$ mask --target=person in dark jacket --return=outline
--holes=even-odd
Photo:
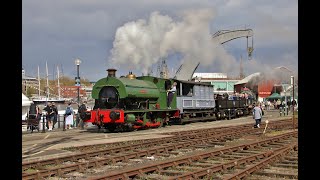
[[[54,129],[54,125],[56,124],[58,116],[58,110],[57,105],[56,107],[54,102],[52,102],[52,107],[54,112],[53,115],[54,116],[53,125],[52,129]]]
[[[50,102],[49,101],[47,105],[44,109],[42,109],[46,111],[47,127],[49,131],[52,131],[52,127],[54,118],[54,113],[55,113],[52,107],[52,103]]]
[[[78,127],[81,127],[82,130],[84,127],[84,123],[82,118],[82,114],[86,111],[87,111],[87,107],[86,103],[88,102],[84,101],[82,103],[78,108],[78,119],[79,119],[78,123]]]

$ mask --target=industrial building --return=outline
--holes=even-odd
[[[254,94],[254,98],[261,102],[274,93],[277,93],[281,95],[283,99],[282,100],[286,97],[290,99],[292,95],[293,89],[291,85],[291,76],[294,76],[294,72],[284,66],[280,66],[273,69],[269,74],[258,72],[251,74],[243,79],[237,78],[229,78],[226,73],[194,73],[193,77],[193,81],[206,82],[214,85],[214,93],[222,95],[226,93],[230,95],[232,94],[239,93],[250,90]],[[298,84],[296,78],[295,83],[294,96],[297,101],[298,93],[297,88]]]
[[[234,87],[235,83],[239,81],[241,79],[237,78],[229,78],[226,73],[194,73],[193,75],[193,79],[194,81],[205,82],[209,83],[213,85],[214,85],[214,92],[215,94],[219,94],[221,95],[226,93],[229,94],[233,94],[234,92]]]

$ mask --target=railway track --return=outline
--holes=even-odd
[[[284,156],[283,156],[273,163],[267,165],[266,168],[256,172],[251,175],[247,177],[247,180],[254,180],[278,178],[285,179],[290,179],[290,180],[294,179],[298,179],[298,149],[296,146],[295,148],[290,150],[291,151]]]
[[[175,140],[180,141],[185,139],[185,138],[189,139],[194,137],[195,136],[204,136],[205,133],[210,134],[216,134],[225,132],[232,131],[243,128],[244,129],[252,129],[252,125],[248,125],[242,125],[227,127],[210,128],[193,130],[189,130],[173,132],[160,133],[158,134],[165,135],[172,135],[171,140],[173,141]],[[81,151],[81,152],[85,151],[100,150],[112,147],[118,147],[124,149],[126,145],[130,146],[134,146],[142,143],[155,142],[163,143],[168,141],[168,139],[163,139],[157,138],[155,135],[154,139],[149,139],[139,140],[129,141],[110,143],[94,145],[85,145],[83,146],[64,148],[70,151]],[[287,120],[282,120],[274,122],[270,122],[268,125],[268,130],[278,129],[293,128],[289,126],[288,125],[293,122],[290,121],[292,120],[285,119]],[[264,129],[264,122],[262,125]]]
[[[134,149],[153,146],[160,145],[166,143],[171,143],[180,142],[185,140],[198,138],[205,137],[209,138],[214,135],[220,134],[223,136],[225,132],[236,132],[244,134],[246,130],[252,131],[252,125],[243,125],[239,126],[218,128],[203,129],[186,131],[177,132],[164,133],[162,134],[173,135],[169,138],[158,138],[142,140],[130,141],[111,143],[95,145],[91,145],[75,147],[71,147],[67,148],[68,150],[81,152],[83,153],[75,154],[73,158],[69,155],[64,157],[54,158],[38,161],[25,161],[21,164],[24,170],[26,166],[29,167],[34,167],[35,165],[39,165],[39,162],[43,162],[40,164],[43,165],[53,164],[58,160],[59,162],[64,160],[67,161],[69,160],[83,158],[85,153],[85,156],[90,156],[105,155],[105,153],[116,153],[123,152]],[[286,121],[279,121],[274,123],[269,123],[269,130],[276,129],[285,129],[290,122]],[[79,156],[79,158],[76,157]]]
[[[125,163],[131,160],[135,160],[160,154],[165,157],[169,157],[173,154],[178,154],[174,151],[186,148],[194,148],[205,147],[224,146],[225,142],[240,138],[241,136],[249,134],[254,134],[260,131],[261,135],[261,129],[252,129],[252,126],[241,126],[237,127],[224,128],[220,130],[215,129],[197,130],[187,132],[171,133],[172,137],[164,139],[157,139],[141,141],[129,144],[119,145],[119,143],[115,144],[110,148],[106,148],[101,150],[88,151],[65,157],[53,158],[45,160],[29,162],[23,162],[22,167],[23,170],[22,175],[23,179],[35,179],[54,176],[64,177],[67,174],[71,172],[83,172],[87,169],[109,165],[123,162]],[[283,128],[290,125],[292,123],[285,121],[281,121],[281,122],[270,124],[271,129]],[[87,146],[81,150],[89,149]]]
[[[239,179],[249,175],[254,172],[266,166],[271,162],[275,161],[297,147],[297,132],[291,132],[269,138],[261,141],[217,149],[207,150],[204,152],[194,153],[169,160],[140,165],[135,167],[130,167],[105,174],[100,176],[88,178],[92,180],[105,179],[111,180],[114,179],[165,179],[169,180],[184,179],[199,179],[203,178],[206,179],[210,178],[217,179]]]

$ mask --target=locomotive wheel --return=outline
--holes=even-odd
[[[130,131],[138,130],[133,128],[133,124],[131,123],[127,123],[129,124],[123,125],[123,129],[122,127],[123,131],[128,132],[132,132]]]
[[[98,132],[100,132],[101,126],[99,125],[97,125],[98,129]]]
[[[110,125],[105,126],[108,130],[110,132],[114,132],[116,128],[116,125],[112,124]]]

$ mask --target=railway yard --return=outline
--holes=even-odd
[[[193,123],[182,125],[174,125],[161,128],[141,130],[131,132],[111,133],[93,128],[86,128],[85,130],[75,129],[64,131],[60,130],[44,133],[24,133],[22,139],[22,179],[155,179],[273,179],[298,179],[298,118],[296,117],[293,125],[293,116],[280,116],[278,111],[266,111],[263,119],[261,128],[253,128],[254,121],[251,116],[243,117],[235,119]]]

